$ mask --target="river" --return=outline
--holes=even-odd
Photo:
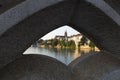
[[[87,49],[81,50],[75,49],[77,50],[69,49],[59,49],[53,48],[55,49],[51,48],[44,48],[34,47],[32,46],[26,50],[23,54],[38,54],[45,55],[55,58],[63,63],[67,65],[74,60],[79,57],[89,53],[90,51],[91,53],[91,51]]]

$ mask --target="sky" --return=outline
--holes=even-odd
[[[50,32],[41,38],[41,39],[45,40],[53,38],[57,35],[63,36],[66,30],[68,35],[69,36],[77,34],[79,34],[81,33],[77,31],[71,27],[67,26],[63,26],[61,27],[56,29]]]

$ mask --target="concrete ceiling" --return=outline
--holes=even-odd
[[[4,13],[0,15],[0,35],[1,33],[0,40],[0,63],[0,69],[4,66],[17,58],[19,58],[26,49],[33,43],[41,37],[54,29],[55,29],[64,25],[69,25],[75,29],[81,32],[90,38],[101,50],[105,50],[109,52],[113,53],[114,56],[120,57],[119,52],[120,54],[120,37],[119,14],[119,10],[120,6],[112,4],[106,0],[106,3],[102,2],[101,1],[99,5],[95,3],[98,0],[86,0],[88,1],[80,0],[27,0],[23,2],[12,8],[8,10]],[[100,5],[105,4],[105,9]],[[104,11],[108,9],[108,13]],[[110,11],[112,12],[110,14],[109,10]],[[116,16],[112,16],[115,15],[116,13]]]

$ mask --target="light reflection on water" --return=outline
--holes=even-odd
[[[40,54],[49,56],[55,58],[60,61],[63,62],[63,63],[68,65],[68,64],[78,57],[84,55],[85,54],[87,54],[92,51],[89,50],[87,49],[85,50],[86,49],[82,50],[75,49],[77,50],[69,49],[59,49],[53,48],[55,49],[51,48],[43,48],[35,47],[31,47],[25,51],[24,54]]]

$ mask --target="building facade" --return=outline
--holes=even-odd
[[[82,34],[78,34],[70,36],[68,36],[67,31],[65,31],[64,36],[59,35],[55,36],[55,39],[62,40],[69,41],[73,40],[75,43],[77,49],[79,42],[82,40],[80,39],[84,36]],[[88,38],[87,41],[88,45],[90,41]]]

